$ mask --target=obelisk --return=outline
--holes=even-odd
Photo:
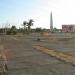
[[[51,11],[50,18],[50,32],[53,32],[53,18],[52,13]]]

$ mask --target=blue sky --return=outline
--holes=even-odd
[[[29,19],[33,19],[35,21],[34,24],[33,28],[37,27],[48,28],[50,27],[50,13],[52,10],[53,16],[53,21],[54,27],[61,28],[61,25],[64,24],[75,24],[75,9],[74,11],[75,3],[74,5],[75,1],[73,0],[0,0],[0,24],[3,25],[7,23],[9,23],[13,25],[14,24],[16,24],[17,27],[21,27],[21,25],[24,20],[28,21]]]
[[[34,19],[35,23],[36,22],[34,18],[35,17],[37,17],[37,12],[39,15],[38,10],[39,12],[42,5],[41,3],[43,3],[39,0],[0,0],[0,23],[8,23],[6,22],[19,25],[24,21],[22,20]]]

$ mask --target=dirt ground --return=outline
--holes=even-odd
[[[15,36],[11,35],[13,36],[0,36],[0,45],[4,46],[3,47],[3,50],[7,58],[7,62],[9,70],[9,75],[75,75],[75,66],[71,64],[60,60],[50,56],[38,50],[33,48],[33,45],[37,45],[37,44],[45,47],[51,49],[60,51],[65,52],[74,56],[75,56],[75,34],[69,33],[64,33],[66,34],[62,33],[63,34],[59,33],[52,33],[54,34],[50,34],[46,36],[38,34],[33,34],[21,36],[19,35]],[[37,41],[37,37],[38,38],[42,39],[39,41]]]

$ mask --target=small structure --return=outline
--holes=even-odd
[[[73,24],[69,24],[71,25],[62,25],[62,32],[75,32],[75,25]]]

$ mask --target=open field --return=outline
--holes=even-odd
[[[55,57],[53,57],[46,53],[43,53],[43,52],[39,50],[34,48],[33,46],[35,45],[39,45],[45,47],[49,49],[63,52],[70,55],[75,56],[75,34],[67,33],[63,34],[65,33],[60,34],[62,33],[55,33],[57,34],[53,33],[55,34],[51,34],[47,36],[42,36],[38,34],[33,34],[21,36],[20,35],[14,36],[13,35],[9,36],[0,36],[0,47],[3,46],[3,51],[6,56],[8,66],[9,70],[9,75],[75,75],[75,66],[68,62],[61,60],[60,60]],[[37,41],[35,40],[39,37],[41,40],[42,41]]]

